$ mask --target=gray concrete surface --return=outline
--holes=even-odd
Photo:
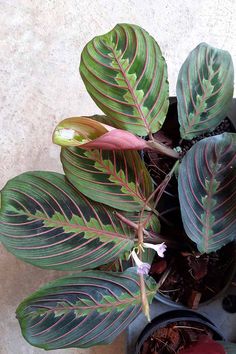
[[[181,64],[190,50],[200,42],[205,41],[212,45],[229,50],[236,65],[236,0],[230,0],[90,0],[0,0],[0,43],[1,47],[0,58],[1,65],[0,78],[1,103],[0,124],[0,163],[1,169],[0,190],[7,180],[26,170],[61,170],[59,159],[59,149],[51,144],[51,134],[57,122],[66,117],[77,115],[89,115],[99,111],[86,92],[78,72],[80,54],[83,47],[92,37],[110,30],[116,23],[127,22],[139,24],[147,30],[157,39],[167,60],[170,85],[170,93],[174,96],[177,75]],[[1,320],[0,325],[0,354],[39,354],[43,351],[31,347],[21,338],[18,325],[14,315],[17,304],[26,296],[44,282],[58,276],[56,272],[48,272],[23,264],[1,248],[0,269],[0,282],[1,286],[0,301]],[[119,339],[112,348],[100,349],[102,353],[124,353],[124,340]],[[67,350],[66,353],[98,353],[97,348],[92,351]],[[56,350],[56,354],[64,353]]]
[[[236,342],[236,313],[232,314],[227,312],[223,310],[222,305],[222,301],[225,295],[222,295],[221,297],[210,303],[206,305],[201,305],[197,311],[212,322],[216,327],[218,331],[226,341]],[[129,327],[127,341],[127,353],[134,354],[135,352],[136,343],[141,333],[148,323],[144,315],[141,313]],[[179,309],[186,309],[183,307],[171,307],[154,299],[153,303],[150,307],[151,320],[163,313]],[[235,286],[228,289],[227,293],[232,294],[236,294],[236,290]],[[204,354],[203,352],[198,354]]]

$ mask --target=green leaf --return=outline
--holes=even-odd
[[[87,271],[56,280],[46,285],[34,293],[20,304],[16,312],[22,331],[24,338],[32,345],[49,350],[74,347],[85,348],[100,344],[107,344],[112,342],[135,318],[141,311],[141,300],[139,284],[139,277],[136,272],[132,267],[123,273],[113,273],[98,271]],[[156,282],[150,277],[146,277],[146,291],[149,302],[151,302],[156,292]]]
[[[216,251],[226,244],[235,239],[236,219],[236,134],[232,133],[226,133],[201,140],[193,146],[184,157],[179,170],[179,194],[182,218],[185,230],[190,239],[196,243],[200,252],[204,253],[208,253]]]
[[[206,132],[212,131],[225,117],[232,101],[234,85],[234,71],[232,59],[229,53],[226,51],[214,48],[205,43],[201,43],[191,52],[182,66],[178,78],[176,90],[178,105],[178,117],[180,125],[180,129],[181,137],[189,140]]]
[[[1,192],[2,202],[0,213],[0,234],[1,240],[6,248],[17,257],[27,262],[42,268],[68,270],[91,269],[114,260],[126,252],[132,249],[133,245],[134,232],[120,222],[114,215],[114,210],[89,200],[78,192],[68,183],[63,175],[50,172],[27,172],[9,181]]]
[[[99,267],[99,270],[108,271],[119,272],[123,272],[127,269],[131,267],[135,267],[135,263],[129,252],[126,252],[122,257],[117,259],[114,261]],[[156,254],[156,251],[150,248],[145,248],[143,253],[142,254],[142,261],[151,265]],[[135,246],[139,245],[137,243]]]
[[[82,53],[81,59],[80,70],[82,78],[89,93],[100,109],[110,117],[110,124],[117,127],[124,129],[142,136],[146,135],[150,132],[155,132],[160,129],[165,119],[169,105],[168,96],[167,67],[159,47],[153,38],[144,30],[139,26],[128,24],[118,24],[111,31],[106,34],[96,37],[87,44]]]
[[[76,147],[69,147],[67,148],[62,148],[61,159],[65,173],[68,179],[78,190],[91,199],[113,207],[117,209],[132,212],[141,210],[153,190],[153,186],[151,178],[144,164],[139,155],[136,151],[117,151],[91,150],[86,151]],[[150,210],[148,205],[146,209]]]

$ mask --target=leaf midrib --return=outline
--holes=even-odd
[[[137,100],[137,98],[130,83],[122,66],[120,62],[118,57],[117,57],[113,47],[108,46],[106,43],[103,43],[103,45],[107,47],[112,53],[114,58],[115,59],[124,78],[128,89],[133,99],[134,104],[140,115],[142,119],[148,134],[150,133],[150,127],[145,116],[144,115],[141,107]]]
[[[147,198],[143,199],[141,194],[140,194],[138,189],[137,192],[130,188],[128,184],[125,184],[123,180],[121,179],[117,173],[115,175],[114,171],[110,170],[109,165],[108,167],[105,163],[104,165],[103,161],[101,157],[98,161],[96,158],[91,159],[96,162],[100,163],[101,166],[106,170],[108,174],[112,176],[119,182],[119,186],[123,187],[128,191],[130,192],[130,196],[132,196],[132,195],[139,199],[141,202],[141,204],[145,204]],[[136,185],[136,180],[135,183]]]
[[[56,227],[64,227],[62,226],[70,227],[74,229],[76,229],[80,228],[81,230],[81,232],[93,232],[99,234],[105,234],[110,236],[114,238],[119,238],[124,239],[129,241],[133,241],[126,236],[124,236],[121,234],[109,231],[105,229],[95,229],[91,227],[78,225],[59,221],[52,220],[51,218],[46,218],[40,217],[34,214],[28,213],[27,213],[23,211],[23,215],[25,215],[30,218],[39,220],[43,221],[47,221],[55,224]],[[63,231],[66,233],[72,232],[70,231]],[[18,213],[18,215],[20,214],[21,216],[21,213]]]
[[[192,120],[190,122],[187,128],[186,130],[185,128],[185,133],[188,134],[192,132],[195,132],[195,130],[193,131],[190,129],[193,128],[196,123],[195,121],[197,117],[203,113],[205,113],[205,109],[204,111],[199,110],[199,107],[197,111],[195,107],[194,108],[194,116]],[[200,108],[200,110],[204,103],[208,98],[207,93],[209,92],[206,90],[205,89],[201,98]],[[181,85],[181,89],[184,96],[185,96],[184,90],[183,89],[183,85]],[[213,76],[209,78],[210,81],[210,83],[213,78],[215,74],[215,72]],[[189,119],[189,112],[186,112],[188,117]],[[201,124],[201,121],[200,122],[197,124]],[[202,123],[205,123],[205,119],[204,121]]]
[[[208,193],[207,209],[206,207],[205,211],[206,219],[205,226],[205,230],[204,235],[207,237],[204,237],[205,250],[206,249],[208,249],[209,243],[209,233],[211,229],[210,224],[211,208],[211,204],[213,197],[214,193],[212,191],[213,186],[213,182],[215,175],[216,174],[212,172],[210,179],[210,183]]]
[[[136,294],[138,295],[135,295],[126,300],[120,300],[115,302],[104,304],[96,304],[93,306],[64,306],[52,308],[35,304],[30,305],[32,306],[42,308],[46,308],[49,309],[42,314],[44,314],[51,313],[49,312],[66,311],[64,312],[68,311],[92,309],[96,310],[97,309],[103,308],[118,307],[121,305],[133,303],[134,301],[138,301],[140,298],[140,294]],[[154,291],[148,290],[150,291],[146,291],[147,297],[153,295]],[[141,307],[141,303],[140,301],[140,305]]]

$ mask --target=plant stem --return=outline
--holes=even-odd
[[[147,205],[150,201],[157,193],[158,192],[154,206],[152,209],[156,210],[155,209],[161,197],[165,190],[167,185],[172,177],[175,171],[179,165],[179,161],[180,160],[176,161],[171,170],[166,176],[165,178],[159,186],[157,186],[157,187],[148,198],[145,203],[141,211],[140,216],[140,220],[142,220],[144,211]],[[148,223],[152,215],[152,214],[149,215],[143,223],[144,226]],[[158,216],[159,216],[157,211],[154,213]]]
[[[162,216],[176,210],[179,210],[179,207],[174,207],[170,208],[166,210],[161,213],[159,213],[159,216]]]
[[[116,217],[127,225],[134,229],[134,230],[138,231],[139,225],[128,219],[123,215],[118,212],[114,212],[114,214]],[[144,229],[143,230],[143,234],[147,236],[150,236],[149,232]]]
[[[158,153],[177,159],[179,159],[180,156],[179,153],[172,149],[168,147],[164,144],[160,142],[156,141],[158,140],[150,139],[152,140],[147,141],[147,145],[152,149],[157,151]]]
[[[145,240],[153,244],[158,244],[164,242],[169,246],[170,246],[173,248],[180,248],[180,246],[177,242],[170,240],[167,239],[167,238],[160,234],[152,232],[153,231],[147,231],[144,227],[143,229],[143,233]],[[128,219],[123,215],[118,212],[114,212],[114,215],[121,221],[130,227],[137,231],[138,231],[138,229],[139,225]]]
[[[140,291],[141,295],[142,307],[144,314],[149,322],[151,321],[150,316],[150,310],[148,301],[146,293],[146,290],[144,278],[143,274],[141,274],[139,275],[140,281]]]
[[[138,235],[138,240],[140,245],[144,244],[143,243],[144,236],[143,227],[142,223],[140,223],[139,222],[137,231]]]
[[[165,179],[163,181],[157,188],[161,189],[160,190],[156,199],[154,206],[156,208],[157,205],[167,186],[172,177],[179,165],[179,161],[180,160],[176,161],[171,170],[165,177]]]
[[[148,133],[149,140],[154,140],[154,138],[151,132]]]
[[[146,289],[145,282],[143,274],[139,274],[140,282],[140,289],[141,297],[142,307],[144,314],[149,322],[151,321],[150,318],[150,312],[149,305],[146,293]],[[143,228],[142,224],[140,224],[138,225],[138,229],[137,231],[139,244],[142,245],[143,243]],[[140,252],[139,256],[142,261],[142,247],[140,247]]]
[[[145,222],[142,222],[143,218],[143,214],[145,209],[149,202],[154,196],[158,191],[159,191],[157,199],[155,202],[154,207],[155,209],[159,200],[171,178],[179,164],[179,161],[176,161],[176,162],[169,173],[167,175],[164,180],[162,184],[156,188],[146,201],[141,211],[140,216],[140,222],[139,222],[137,230],[138,240],[139,245],[142,246],[144,238],[144,232],[146,232],[144,228],[144,226],[150,218],[150,216],[146,218]],[[146,289],[145,284],[144,277],[141,273],[140,276],[140,291],[141,295],[142,307],[144,313],[147,318],[147,319],[150,323],[150,312],[149,305],[146,293]],[[169,274],[171,270],[171,268],[172,262],[171,262],[168,268],[163,275],[158,283],[158,287],[160,288],[161,286],[165,281]],[[140,258],[142,261],[142,247],[140,247]],[[135,223],[128,221],[129,225],[135,225]]]

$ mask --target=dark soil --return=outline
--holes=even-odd
[[[164,259],[157,257],[154,260],[150,270],[150,275],[158,282],[166,269],[170,269],[169,275],[159,290],[161,294],[168,297],[172,300],[178,303],[181,303],[190,308],[194,309],[198,308],[199,303],[207,301],[218,294],[226,285],[231,274],[232,270],[233,260],[235,256],[235,248],[231,242],[216,252],[199,256],[197,252],[182,251],[182,252],[168,248]]]
[[[191,321],[178,321],[171,324],[165,327],[158,329],[150,336],[147,339],[144,343],[141,349],[140,354],[168,354],[179,353],[179,351],[189,346],[194,342],[198,341],[201,336],[207,336],[212,339],[214,335],[212,330],[206,326],[197,322]]]
[[[221,134],[225,132],[230,132],[234,131],[234,128],[232,124],[228,118],[225,118],[213,132],[206,133],[195,138],[190,141],[186,140],[183,140],[180,145],[182,149],[182,155],[184,156],[187,151],[196,143],[201,140],[205,138]]]
[[[225,132],[234,132],[235,128],[227,116],[215,130],[209,133],[206,133],[195,138],[190,141],[181,139],[179,131],[180,127],[178,122],[177,107],[177,103],[173,102],[169,107],[167,116],[161,131],[154,134],[154,137],[163,143],[172,148],[180,146],[182,150],[182,158],[190,148],[196,143],[204,138],[221,134]],[[166,211],[175,208],[175,211],[169,215],[168,220],[175,220],[175,230],[179,233],[181,233],[182,227],[181,216],[179,211],[178,190],[177,182],[174,176],[169,183],[164,193],[163,197],[160,201],[157,208],[164,220],[165,218]],[[151,150],[144,153],[143,157],[144,161],[155,184],[159,185],[164,179],[173,166],[175,162],[172,158],[158,154],[154,151]],[[162,229],[164,228],[164,232],[168,237],[168,230],[166,228],[167,223],[162,224]],[[168,204],[169,208],[165,208]]]
[[[172,148],[180,146],[182,150],[182,156],[197,142],[207,137],[221,134],[225,132],[234,132],[235,128],[228,118],[226,117],[213,132],[206,133],[191,140],[192,141],[181,139],[180,132],[180,126],[178,120],[177,106],[177,102],[175,98],[170,100],[170,105],[168,111],[165,121],[161,130],[154,134],[154,138],[158,139],[163,143]],[[169,172],[172,166],[174,161],[170,158],[163,155],[159,155],[154,151],[145,152],[144,159],[149,169],[149,171],[152,176],[157,183],[161,182],[165,176],[167,172]]]
[[[217,135],[221,134],[225,132],[234,132],[235,130],[232,124],[228,118],[225,118],[218,127],[216,127],[214,131],[198,136],[191,140],[185,140],[180,138],[179,131],[179,125],[175,126],[174,121],[169,122],[169,123],[166,127],[165,123],[162,130],[154,134],[154,138],[155,138],[168,146],[173,148],[180,145],[182,151],[181,156],[183,157],[186,153],[194,144],[203,139],[208,137]],[[174,161],[170,158],[163,155],[159,155],[154,151],[148,151],[145,155],[145,162],[149,168],[149,172],[156,182],[156,183],[160,183],[165,177],[166,173],[168,173],[173,165]],[[167,114],[166,121],[170,120]],[[173,127],[169,124],[172,123]],[[175,119],[177,120],[177,116]]]
[[[150,274],[158,281],[166,270],[171,267],[170,273],[160,290],[162,294],[169,297],[174,301],[179,302],[191,308],[197,308],[199,303],[209,300],[222,290],[228,281],[227,275],[232,268],[232,260],[235,256],[235,248],[231,244],[224,247],[217,252],[206,255],[199,256],[195,245],[187,236],[184,230],[181,217],[178,193],[177,179],[173,176],[161,198],[158,204],[157,209],[160,215],[161,229],[161,234],[167,239],[176,241],[180,246],[178,250],[174,250],[168,247],[164,260],[157,257],[153,262]],[[167,117],[161,131],[155,134],[154,137],[160,139],[162,142],[171,147],[181,146],[182,152],[182,156],[196,143],[202,139],[211,136],[220,134],[224,132],[236,131],[230,121],[227,117],[213,132],[202,135],[189,141],[181,139],[179,132],[179,126],[177,114],[177,103],[172,103],[169,108]],[[176,162],[171,158],[160,155],[153,151],[149,151],[144,153],[144,160],[149,171],[156,185],[160,184]]]

